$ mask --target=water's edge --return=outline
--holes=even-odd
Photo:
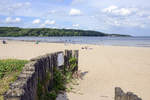
[[[139,47],[150,47],[150,37],[0,37],[0,40],[11,40],[24,41],[33,42],[38,41],[42,42],[55,43],[64,43],[79,44],[86,44],[99,45],[103,45],[118,46],[124,46]]]

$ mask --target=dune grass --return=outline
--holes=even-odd
[[[4,59],[6,60],[0,60],[0,100],[3,100],[3,96],[4,92],[6,92],[8,90],[9,86],[10,83],[16,80],[17,77],[21,71],[23,67],[27,62],[28,64],[28,61],[26,60],[9,59]]]

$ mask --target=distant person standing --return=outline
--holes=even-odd
[[[1,42],[4,44],[6,44],[6,41],[4,40]]]
[[[39,44],[39,41],[37,39],[36,44]]]
[[[65,42],[65,47],[67,44],[67,40],[65,40],[64,44]]]

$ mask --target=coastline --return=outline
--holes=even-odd
[[[132,91],[139,96],[144,100],[149,100],[150,98],[149,91],[150,93],[150,84],[149,86],[150,80],[150,60],[149,62],[150,56],[150,48],[140,47],[117,46],[96,45],[82,44],[74,44],[54,43],[50,43],[40,42],[39,44],[35,44],[35,42],[15,41],[8,41],[7,40],[8,44],[2,44],[0,40],[0,59],[6,59],[10,58],[15,59],[25,59],[29,60],[32,58],[49,53],[57,51],[61,51],[67,49],[78,49],[79,51],[79,69],[83,72],[87,72],[83,78],[83,80],[79,80],[79,85],[75,86],[74,87],[73,91],[75,91],[75,93],[69,92],[71,93],[66,93],[67,97],[71,100],[98,100],[96,99],[105,100],[114,100],[114,88],[117,87],[121,87],[123,90],[128,91]]]
[[[122,42],[117,40],[118,42],[118,44],[111,43],[107,43],[107,42],[106,40],[103,44],[103,40],[99,40],[102,42],[97,44],[98,43],[89,43],[91,42],[87,43],[79,41],[72,41],[69,39],[70,40],[60,39],[60,38],[54,41],[54,40],[49,41],[48,39],[44,40],[43,41],[44,38],[48,38],[49,37],[44,37],[40,39],[40,37],[26,37],[27,38],[31,38],[29,39],[19,39],[19,37],[12,37],[14,38],[10,37],[0,37],[0,41],[4,40],[9,41],[16,41],[20,42],[18,41],[27,42],[34,42],[39,41],[41,43],[51,43],[66,44],[71,44],[86,45],[90,45],[105,46],[112,46],[127,47],[139,47],[150,48],[150,43],[146,44],[148,43],[139,43],[141,42],[134,44],[130,45],[130,43],[128,44],[129,43],[125,44],[119,44],[119,42]],[[57,37],[50,37],[53,38],[59,38]],[[129,42],[133,42],[135,41],[131,41]],[[23,38],[24,38],[24,37],[20,37]],[[35,39],[38,38],[39,38],[39,39]],[[126,42],[128,41],[123,41]],[[106,36],[105,38],[107,38]],[[116,38],[118,38],[117,36]],[[149,38],[150,40],[150,37]]]

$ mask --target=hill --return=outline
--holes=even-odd
[[[45,37],[50,36],[129,36],[129,35],[113,34],[108,34],[101,32],[88,30],[84,30],[68,29],[60,29],[44,28],[27,28],[11,27],[0,27],[0,37],[12,37],[27,36],[47,36]]]

